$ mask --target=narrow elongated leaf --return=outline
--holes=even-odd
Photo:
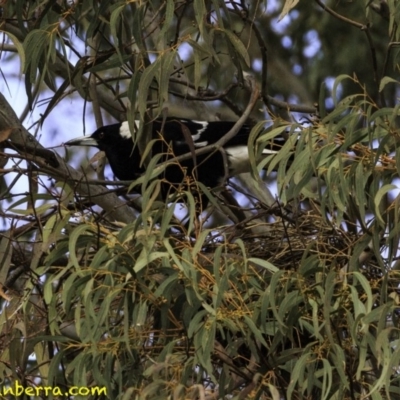
[[[243,43],[234,33],[229,30],[225,29],[226,30],[222,30],[242,59],[245,63],[247,67],[250,67],[250,58],[247,50]]]
[[[385,223],[382,217],[380,209],[380,205],[382,200],[384,196],[392,190],[398,189],[397,188],[397,186],[393,184],[386,184],[380,188],[376,194],[374,199],[375,211],[377,219],[383,224]]]
[[[17,37],[11,33],[0,29],[0,33],[1,32],[7,35],[12,42],[16,48],[20,59],[20,75],[23,71],[27,71],[25,65],[26,61],[25,50],[23,44],[19,41]]]

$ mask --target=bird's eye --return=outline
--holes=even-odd
[[[104,137],[104,132],[100,132],[99,135],[99,139],[103,139]]]

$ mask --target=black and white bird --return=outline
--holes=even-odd
[[[194,150],[214,144],[220,139],[234,126],[235,122],[219,121],[211,122],[173,118],[162,119],[152,121],[152,139],[156,139],[152,148],[152,155],[162,154],[160,163],[185,154],[191,154],[191,156],[180,162],[172,162],[166,167],[163,177],[163,192],[164,198],[170,191],[171,187],[175,189],[181,185],[186,176],[202,183],[207,187],[214,188],[225,183],[224,179],[241,173],[250,171],[248,144],[249,137],[252,127],[248,125],[243,125],[237,134],[224,145],[224,155],[219,151],[211,150],[205,154],[195,155]],[[104,151],[114,174],[120,180],[135,180],[145,172],[145,168],[141,163],[142,158],[138,146],[134,144],[127,121],[98,128],[92,135],[72,139],[64,144],[68,146],[93,146]],[[283,138],[277,137],[270,146],[262,151],[264,155],[276,153],[282,146],[284,142]],[[136,127],[138,130],[140,122],[135,120]]]

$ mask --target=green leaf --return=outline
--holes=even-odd
[[[25,67],[24,72],[26,73],[28,72],[27,68],[30,67],[30,80],[32,83],[36,79],[37,71],[42,55],[46,48],[48,43],[48,33],[43,30],[38,30],[36,29],[29,32],[24,41],[24,48],[26,59]]]
[[[266,342],[260,330],[255,324],[254,322],[249,316],[245,315],[243,317],[245,322],[250,330],[254,335],[257,341],[267,348],[268,350],[269,346]]]
[[[117,53],[117,54],[112,56],[108,59],[107,59],[103,62],[95,65],[87,70],[87,72],[96,73],[104,71],[107,71],[111,70],[115,68],[121,67],[127,63],[128,61],[132,59],[132,55],[122,55]]]
[[[399,84],[400,82],[390,77],[386,76],[380,81],[379,90],[379,92],[382,92],[386,85],[390,83],[394,83]]]
[[[193,55],[194,61],[194,90],[197,92],[201,82],[202,77],[202,73],[203,63],[201,57],[200,52],[199,52],[195,50]]]
[[[159,56],[153,63],[144,70],[139,83],[138,94],[138,109],[142,120],[144,120],[144,115],[146,111],[147,107],[148,97],[150,89],[150,86],[153,82],[157,74],[161,74],[162,61],[162,56]]]
[[[163,40],[165,43],[166,39],[166,35],[171,26],[174,15],[175,7],[175,1],[173,0],[167,0],[166,3],[166,8],[165,15],[162,27],[159,33],[158,34],[158,41],[159,45]]]
[[[335,104],[336,107],[337,105],[339,100],[339,96],[337,93],[339,87],[342,83],[342,81],[347,79],[352,80],[352,79],[349,75],[341,74],[343,75],[339,75],[335,80],[332,91],[332,96],[334,100]],[[339,109],[335,111],[343,114],[343,110]],[[331,118],[335,115],[332,113],[327,116],[330,118]]]
[[[384,185],[379,189],[375,195],[374,201],[375,209],[375,214],[377,218],[381,223],[383,226],[385,223],[382,217],[380,209],[380,205],[383,197],[388,193],[393,190],[399,189],[396,185],[392,184],[387,184],[385,185]]]
[[[250,67],[250,57],[247,50],[242,41],[238,38],[236,34],[235,34],[229,30],[225,29],[220,29],[227,37],[235,49],[242,58],[245,63],[247,67]]]
[[[303,380],[303,374],[307,374],[308,367],[307,366],[311,363],[313,363],[313,356],[307,352],[301,356],[296,362],[292,372],[291,373],[291,377],[290,382],[288,386],[286,394],[289,399],[291,398],[296,385],[302,386]]]
[[[11,259],[13,251],[13,247],[11,243],[11,231],[6,231],[8,232],[3,233],[0,243],[0,289],[6,281],[11,263]]]
[[[248,261],[249,263],[253,263],[261,267],[266,269],[272,273],[279,271],[279,268],[275,267],[274,265],[267,261],[259,258],[249,258]]]
[[[286,0],[284,4],[283,9],[279,17],[278,22],[282,20],[299,2],[299,0]]]
[[[77,257],[77,251],[80,247],[79,243],[78,242],[83,234],[85,234],[89,233],[90,236],[92,236],[92,231],[90,226],[83,224],[74,229],[70,235],[69,244],[70,260],[79,272],[81,269],[80,264]]]
[[[148,265],[152,262],[157,259],[164,258],[164,257],[168,258],[168,253],[166,252],[154,252],[154,251],[149,253],[146,249],[143,249],[136,262],[135,263],[134,268],[133,268],[136,273],[140,271],[143,268]]]
[[[120,20],[120,14],[122,13],[126,6],[124,3],[123,5],[116,7],[112,12],[110,18],[110,30],[114,43],[114,47],[116,48],[121,64],[123,63],[122,55],[120,51],[119,44],[119,39],[117,31]]]
[[[27,71],[26,70],[25,62],[26,64],[25,50],[23,44],[19,41],[17,37],[11,33],[7,31],[3,30],[0,29],[0,32],[2,32],[8,36],[9,38],[13,43],[17,50],[20,60],[20,75],[23,71]]]
[[[168,91],[169,87],[169,79],[174,67],[174,61],[176,56],[176,52],[172,50],[165,52],[161,57],[161,64],[159,74],[156,74],[156,78],[158,82],[159,90],[159,95],[158,99],[160,107],[162,106],[162,102],[168,101],[168,97],[169,95]]]
[[[193,1],[194,13],[199,29],[200,33],[203,37],[203,39],[206,35],[205,28],[205,22],[207,11],[205,5],[204,0],[195,0]]]

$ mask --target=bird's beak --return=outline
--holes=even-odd
[[[81,136],[68,141],[64,143],[64,145],[69,146],[89,146],[98,147],[98,145],[97,141],[89,136]]]

